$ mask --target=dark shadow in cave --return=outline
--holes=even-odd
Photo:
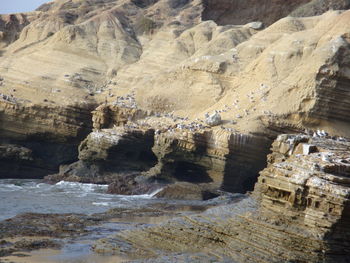
[[[341,215],[339,219],[329,230],[325,235],[324,239],[327,243],[327,250],[325,256],[327,262],[350,262],[350,248],[349,244],[350,236],[350,226],[349,222],[350,214],[350,202],[348,199],[344,204],[343,210],[341,211]],[[338,216],[338,212],[335,207],[329,206],[327,212],[334,216]]]
[[[173,164],[174,166],[174,175],[173,175],[177,180],[182,181],[194,183],[207,183],[212,182],[212,180],[208,174],[206,169],[203,167],[199,165],[192,163],[184,161],[178,161]]]
[[[105,171],[113,172],[124,171],[145,171],[156,165],[158,160],[154,153],[153,154],[152,148],[154,145],[154,139],[153,130],[145,134],[141,132],[136,131],[129,135],[129,137],[119,141],[118,144],[108,150],[108,159],[104,160],[103,166]]]
[[[266,159],[271,144],[271,140],[260,137],[258,138],[243,136],[239,134],[231,134],[229,141],[229,152],[225,157],[225,163],[223,183],[222,184],[221,189],[225,191],[237,193],[245,193],[253,190],[258,177],[261,170],[266,167]]]

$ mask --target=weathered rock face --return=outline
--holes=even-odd
[[[329,10],[345,10],[350,8],[350,1],[348,0],[312,0],[305,4],[301,5],[292,12],[289,14],[292,16],[302,17],[319,15]]]
[[[57,169],[57,165],[70,162],[77,152],[68,145],[56,142],[79,141],[74,137],[92,123],[86,117],[91,105],[105,103],[105,113],[94,113],[95,129],[110,128],[148,116],[151,111],[167,113],[174,112],[193,121],[205,112],[219,111],[224,128],[234,129],[237,134],[252,134],[273,137],[281,132],[302,131],[306,127],[314,129],[326,129],[330,133],[348,136],[348,78],[349,12],[329,12],[318,17],[299,18],[287,17],[264,29],[256,20],[264,22],[266,26],[294,10],[298,14],[317,14],[331,8],[347,8],[348,0],[330,1],[275,1],[271,4],[264,1],[167,1],[125,1],[109,0],[96,2],[63,0],[43,5],[36,12],[0,17],[0,31],[4,32],[0,38],[0,93],[1,125],[5,127],[1,139],[4,143],[17,144],[32,150],[34,155],[49,164],[56,155],[61,159],[50,166],[50,170]],[[23,117],[18,118],[17,125],[35,135],[26,145],[10,138],[25,137],[7,130],[16,123],[17,114],[8,110],[9,98],[23,110]],[[138,105],[131,111],[109,109],[117,96],[123,96],[133,91]],[[53,152],[49,159],[35,149],[43,148],[43,143],[36,144],[39,133],[42,142],[49,141],[42,152]],[[56,126],[67,112],[66,129]],[[32,116],[32,109],[42,116],[49,115],[47,121]],[[78,119],[84,121],[80,130],[76,125]],[[59,155],[59,151],[68,153],[69,158]],[[216,21],[202,21],[208,18]],[[32,106],[24,106],[31,101]]]
[[[303,4],[310,2],[310,0],[284,1],[280,0],[273,3],[269,1],[261,1],[251,0],[247,1],[241,0],[222,0],[218,1],[212,0],[205,0],[205,8],[203,12],[203,20],[213,20],[221,25],[248,23],[254,21],[261,21],[268,25],[269,25],[281,18],[286,16],[297,7]]]
[[[322,258],[327,262],[347,262],[349,258],[349,222],[350,208],[349,204],[350,192],[350,157],[349,153],[350,143],[337,141],[317,137],[280,135],[272,146],[273,153],[269,157],[270,165],[262,171],[255,189],[255,193],[261,201],[260,211],[262,216],[275,219],[278,224],[284,224],[304,232],[312,237],[325,242],[315,247],[310,255],[315,254],[312,262],[317,262],[317,257]],[[321,254],[314,253],[321,250]]]
[[[31,17],[36,15],[16,14],[11,14],[7,15],[0,15],[0,48],[3,48],[17,40],[21,31],[22,31],[24,27],[30,23]],[[1,57],[1,52],[0,55]]]
[[[92,117],[93,125],[94,129],[103,129],[112,128],[116,126],[122,126],[131,121],[136,121],[144,118],[148,116],[154,114],[150,111],[146,111],[139,109],[126,107],[122,107],[111,104],[106,105],[101,105],[92,112],[93,116]]]
[[[77,147],[82,139],[89,133],[92,128],[91,115],[90,111],[93,109],[94,105],[82,107],[77,106],[67,107],[56,107],[44,105],[36,105],[16,104],[5,101],[0,101],[1,108],[0,113],[0,143],[8,150],[12,152],[13,147],[17,149],[16,157],[10,158],[6,155],[1,155],[0,160],[3,164],[0,173],[0,178],[22,177],[33,178],[39,178],[56,171],[60,164],[74,161],[77,157]],[[16,146],[7,147],[8,143]],[[23,158],[29,153],[30,158]]]
[[[79,161],[70,165],[61,166],[59,174],[46,177],[48,181],[57,181],[61,180],[85,182],[96,183],[110,183],[123,176],[130,175],[136,176],[141,172],[149,169],[156,164],[157,160],[151,149],[154,143],[154,130],[150,129],[149,130],[129,129],[120,127],[113,129],[107,129],[90,133],[86,139],[79,145]],[[120,180],[125,181],[122,178]]]
[[[150,174],[157,177],[164,178],[171,181],[176,180],[197,183],[204,183],[213,182],[225,190],[235,192],[244,193],[251,189],[257,177],[258,170],[265,166],[266,162],[267,146],[271,141],[267,138],[237,134],[220,130],[214,131],[209,130],[193,132],[183,132],[179,131],[172,133],[166,132],[156,135],[153,151],[158,158],[158,162],[157,166],[151,169]]]
[[[79,146],[79,159],[84,162],[89,163],[103,163],[104,169],[110,169],[117,168],[121,170],[132,170],[141,171],[151,167],[155,163],[156,159],[151,150],[154,143],[153,139],[154,131],[150,129],[146,131],[138,130],[130,130],[121,128],[113,130],[101,132],[97,131],[91,133]]]
[[[120,255],[127,255],[140,258],[156,258],[160,254],[159,250],[169,253],[190,253],[204,252],[216,255],[218,262],[349,262],[349,209],[350,187],[349,174],[350,168],[349,155],[350,143],[323,138],[313,138],[302,135],[281,135],[274,143],[267,168],[262,171],[252,197],[248,197],[234,205],[226,205],[210,209],[203,213],[195,216],[183,217],[171,220],[158,226],[137,228],[122,232],[103,243],[97,243],[95,247],[97,251],[111,252]]]
[[[317,84],[316,95],[317,100],[310,112],[310,117],[324,120],[341,121],[349,122],[350,110],[350,93],[349,88],[350,80],[350,76],[349,72],[350,68],[350,34],[343,34],[333,39],[329,44],[328,48],[333,50],[335,56],[320,68],[316,77]]]
[[[273,2],[266,0],[261,1],[253,0],[245,1],[247,0],[204,0],[204,9],[202,17],[203,20],[214,20],[218,25],[237,24],[244,24],[253,21],[261,21],[266,25],[270,25],[280,19],[289,15],[296,16],[312,16],[319,15],[329,10],[342,10],[350,8],[350,2],[347,0],[287,0],[289,1],[279,0]]]
[[[36,157],[30,149],[21,146],[10,144],[0,144],[0,164],[1,168],[0,177],[3,178],[31,178],[32,175],[36,176],[50,172],[52,172],[55,170],[50,170],[47,164],[40,158]]]
[[[257,177],[257,173],[265,166],[270,139],[260,136],[243,135],[218,127],[214,130],[208,126],[192,123],[187,125],[173,119],[169,114],[157,117],[151,112],[113,105],[104,105],[97,108],[93,113],[94,127],[103,129],[92,132],[81,144],[79,148],[79,162],[70,166],[71,170],[68,174],[73,174],[84,177],[84,181],[98,177],[105,178],[105,173],[109,171],[130,172],[142,172],[145,181],[155,181],[172,182],[181,181],[193,183],[214,183],[217,187],[229,191],[243,193],[252,189]],[[66,168],[62,169],[58,178],[68,180],[69,176],[65,175]],[[87,172],[89,166],[92,172]],[[73,176],[72,181],[77,179]]]

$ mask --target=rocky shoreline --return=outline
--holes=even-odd
[[[50,248],[58,251],[68,244],[74,242],[79,243],[82,238],[88,238],[91,243],[100,236],[99,232],[104,231],[107,238],[111,233],[123,230],[122,224],[128,224],[128,228],[131,228],[143,225],[153,225],[181,215],[197,213],[205,210],[211,207],[221,204],[239,202],[245,195],[228,195],[217,199],[213,199],[209,201],[192,203],[190,201],[186,203],[166,202],[156,202],[146,207],[134,208],[114,208],[102,213],[98,213],[90,215],[76,214],[48,214],[26,213],[0,222],[0,262],[8,262],[8,259],[16,259],[16,257],[23,257],[31,260],[30,251],[42,250]],[[107,233],[104,229],[109,224],[115,224],[114,228],[111,225]],[[147,222],[156,222],[151,224]]]
[[[91,246],[95,254],[112,255],[123,258],[127,262],[178,262],[192,262],[196,259],[205,260],[201,262],[348,262],[350,236],[348,219],[350,191],[348,175],[350,168],[349,150],[350,142],[328,137],[314,137],[306,135],[280,135],[272,145],[272,152],[268,157],[268,166],[261,171],[253,192],[249,195],[225,194],[196,205],[168,205],[164,202],[145,208],[113,209],[105,213],[95,214],[90,216],[74,214],[61,215],[49,214],[25,214],[1,222],[1,255],[5,256],[22,251],[51,247],[56,248],[63,244],[56,240],[89,234],[89,226],[99,225],[118,219],[120,223],[130,218],[144,220],[151,217],[167,217],[168,220],[151,225],[136,224],[125,230],[111,231],[107,236],[95,241]],[[179,199],[205,199],[203,194],[196,195],[195,183],[176,183],[169,185],[159,197],[175,198],[181,193]],[[11,242],[7,238],[22,237],[21,241]],[[43,237],[35,240],[25,240],[27,236]]]
[[[124,229],[109,229],[110,233],[88,244],[95,254],[110,254],[130,262],[338,262],[349,262],[350,174],[350,132],[349,128],[350,114],[350,3],[346,0],[250,1],[206,0],[105,0],[101,1],[61,0],[44,4],[33,12],[0,16],[0,178],[44,178],[45,182],[54,184],[62,181],[108,185],[107,193],[119,195],[138,195],[154,193],[157,200],[185,200],[193,205],[159,203],[145,208],[114,209],[101,214],[45,214],[27,213],[0,222],[0,262],[4,256],[45,248],[60,248],[69,240],[92,233],[98,228],[113,221],[126,222],[131,218],[143,220],[165,216],[166,222],[133,224]]]
[[[149,189],[148,184],[165,184],[177,182],[208,184],[209,188],[241,193],[252,190],[257,174],[265,165],[268,146],[272,140],[259,136],[247,135],[220,128],[215,130],[208,126],[207,128],[196,129],[204,120],[190,123],[185,120],[178,120],[173,116],[144,112],[137,110],[104,105],[95,109],[93,117],[93,125],[95,129],[79,146],[79,161],[70,165],[61,166],[59,173],[45,177],[49,181],[57,182],[63,180],[90,183],[112,183],[116,185],[129,185],[133,188],[139,188],[140,195]],[[126,193],[133,190],[125,189]]]
[[[160,251],[167,253],[198,253],[206,250],[209,255],[216,255],[222,263],[227,258],[239,262],[349,262],[349,236],[348,221],[350,190],[348,177],[349,167],[349,142],[341,142],[330,139],[309,137],[304,135],[280,135],[274,143],[268,166],[261,173],[252,195],[233,205],[224,205],[209,209],[201,214],[177,218],[156,226],[136,228],[121,232],[107,240],[98,241],[94,248],[95,252],[107,252],[122,255],[132,255],[139,258],[155,258]]]

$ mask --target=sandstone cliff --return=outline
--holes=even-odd
[[[350,195],[349,172],[349,142],[336,141],[332,139],[314,138],[303,135],[280,135],[274,143],[267,168],[262,171],[252,196],[232,205],[213,208],[199,215],[177,218],[153,227],[142,227],[125,231],[96,243],[95,252],[109,252],[134,258],[151,258],[157,262],[157,256],[160,250],[169,255],[189,254],[196,258],[195,253],[206,251],[209,258],[214,257],[217,262],[349,262],[349,199]]]
[[[93,114],[95,131],[91,133],[81,144],[79,148],[79,161],[69,166],[62,166],[59,174],[47,177],[50,181],[69,180],[87,182],[98,182],[109,183],[117,180],[121,176],[143,172],[139,180],[170,182],[182,181],[194,183],[211,183],[224,190],[243,193],[252,189],[258,173],[265,165],[266,157],[270,143],[269,139],[258,136],[237,133],[232,130],[222,128],[214,130],[208,126],[198,123],[188,123],[182,118],[167,114],[161,115],[125,107],[102,105]],[[92,173],[87,172],[87,167],[91,167]]]
[[[46,122],[28,112],[25,117],[32,126],[27,132],[35,136],[50,131],[50,138],[57,136],[57,140],[50,140],[41,136],[38,142],[43,153],[48,142],[60,143],[62,136],[67,142],[73,134],[86,134],[91,127],[89,112],[93,106],[103,103],[114,105],[117,97],[134,92],[138,109],[156,114],[173,112],[182,118],[201,119],[205,113],[216,110],[221,112],[224,129],[232,129],[238,134],[266,136],[273,138],[280,132],[302,131],[305,127],[313,129],[324,129],[333,134],[348,136],[348,80],[349,12],[332,11],[319,16],[302,18],[287,17],[277,20],[290,13],[297,15],[318,15],[330,9],[347,9],[349,1],[292,1],[287,4],[277,1],[269,6],[259,1],[199,1],[166,0],[152,1],[107,0],[95,2],[62,0],[49,3],[30,13],[0,16],[0,78],[1,108],[5,109],[7,104],[13,104],[29,111],[33,104],[41,117],[50,112]],[[14,139],[6,130],[17,130],[18,122],[12,122],[18,114],[14,111],[2,110],[0,134],[3,142],[37,151],[32,147]],[[57,129],[53,120],[60,119],[63,114],[67,119],[63,122],[79,124],[82,119],[86,128],[77,127],[67,133],[65,128]],[[77,157],[76,153],[49,166],[57,170],[57,163],[65,163]],[[80,108],[68,114],[60,112],[76,108]],[[85,135],[76,137],[74,144],[82,140]]]
[[[0,177],[40,177],[53,172],[49,179],[113,184],[115,188],[125,188],[125,193],[135,193],[132,189],[149,190],[147,184],[186,181],[169,187],[170,195],[177,196],[176,188],[189,192],[191,183],[195,183],[193,198],[202,198],[213,189],[240,192],[251,191],[260,171],[264,167],[270,143],[280,134],[319,130],[324,134],[349,137],[350,105],[350,12],[331,9],[349,9],[349,0],[248,1],[176,0],[63,0],[46,3],[30,14],[0,15]],[[178,252],[190,262],[200,252],[199,259],[224,262],[349,262],[349,143],[342,139],[337,141],[325,136],[282,135],[274,142],[267,166],[261,173],[252,195],[233,205],[214,208],[198,215],[178,218],[158,226],[132,229],[97,243],[94,251],[126,255],[157,262],[158,251],[166,251],[173,260]],[[209,124],[206,119],[213,113],[221,118],[221,123]]]
[[[65,163],[69,163],[77,159],[77,148],[80,142],[90,131],[92,127],[91,111],[96,105],[85,105],[82,107],[78,105],[67,107],[47,105],[25,104],[27,105],[18,104],[7,101],[0,101],[0,146],[8,152],[15,148],[18,153],[17,157],[10,157],[5,154],[0,154],[1,169],[0,174],[0,178],[41,178],[49,173],[55,172],[60,164]],[[24,159],[20,156],[27,156],[30,152],[30,158],[25,157]]]

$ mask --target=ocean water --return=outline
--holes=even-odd
[[[41,180],[9,179],[2,179],[0,182],[0,220],[10,218],[22,213],[34,212],[35,213],[75,213],[90,214],[104,212],[111,208],[120,207],[142,207],[158,200],[153,197],[158,191],[149,194],[129,196],[115,195],[111,195],[106,193],[108,186],[106,185],[85,184],[72,182],[66,182],[62,181],[53,185],[45,183]]]
[[[115,207],[131,208],[146,207],[154,203],[175,204],[186,204],[193,205],[207,203],[200,201],[185,201],[161,199],[153,197],[160,189],[149,194],[128,196],[106,194],[108,186],[104,185],[86,184],[62,181],[56,184],[48,184],[40,180],[10,179],[2,179],[0,182],[0,221],[10,218],[23,213],[73,213],[90,214],[104,212]],[[92,252],[91,247],[97,239],[106,237],[120,231],[132,228],[136,225],[153,225],[152,218],[145,218],[145,222],[134,221],[129,217],[126,221],[113,221],[87,227],[87,234],[77,237],[64,239],[62,248],[57,250],[43,249],[26,253],[28,257],[10,257],[5,260],[21,263],[43,262],[48,263],[97,263],[126,262],[116,256],[100,255]],[[165,217],[164,219],[160,218],[158,220],[165,220],[169,218]]]
[[[180,205],[185,205],[190,207],[200,205],[214,205],[226,203],[230,203],[235,200],[239,200],[243,195],[239,194],[235,194],[229,195],[224,198],[219,197],[211,200],[201,201],[157,199],[153,196],[160,190],[148,194],[131,196],[111,195],[106,193],[108,186],[104,185],[87,184],[68,182],[62,181],[56,184],[48,184],[40,180],[8,179],[2,179],[0,182],[0,220],[4,220],[15,216],[22,213],[73,213],[90,214],[104,212],[112,208],[132,208],[145,207],[157,203]],[[62,248],[57,250],[45,249],[36,251],[28,252],[26,257],[10,257],[6,260],[21,263],[43,262],[48,263],[96,263],[125,262],[124,260],[115,256],[103,255],[96,254],[90,249],[97,239],[104,238],[117,232],[132,228],[141,224],[144,226],[159,223],[170,218],[166,217],[144,218],[140,221],[137,219],[127,218],[126,221],[121,220],[104,222],[105,223],[87,227],[88,232],[81,236],[64,239]]]

